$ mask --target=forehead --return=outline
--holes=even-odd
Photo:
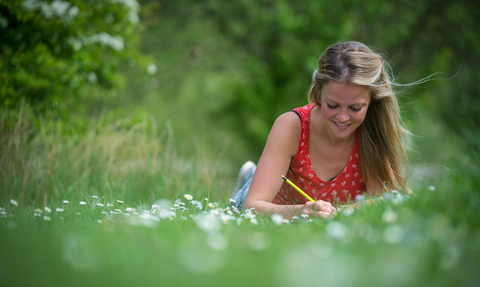
[[[333,101],[339,104],[349,104],[349,105],[369,103],[370,101],[370,89],[367,87],[354,84],[337,83],[333,82],[329,82],[323,86],[321,95],[323,99]]]

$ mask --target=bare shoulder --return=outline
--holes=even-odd
[[[293,112],[286,112],[278,117],[274,123],[274,127],[283,129],[287,132],[300,132],[301,130],[301,121],[298,115]]]
[[[289,153],[293,157],[297,150],[298,144],[300,139],[301,127],[301,122],[299,118],[295,113],[291,112],[287,112],[279,116],[274,123],[269,135],[267,142],[266,148],[269,148],[273,146],[276,146]]]

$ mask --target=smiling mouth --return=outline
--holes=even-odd
[[[335,125],[339,126],[340,127],[347,127],[351,124],[340,124],[334,121],[333,121]]]

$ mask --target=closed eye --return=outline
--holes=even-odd
[[[327,104],[327,105],[330,109],[334,109],[339,106],[337,105],[333,105]]]
[[[362,109],[360,108],[355,108],[351,107],[352,111],[357,112],[358,112]]]

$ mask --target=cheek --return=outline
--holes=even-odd
[[[354,116],[354,117],[356,121],[361,122],[363,122],[365,120],[366,114],[366,110],[364,113],[363,111],[358,113]]]
[[[322,113],[323,117],[328,118],[329,118],[335,115],[334,111],[333,111],[327,107],[322,106]]]

